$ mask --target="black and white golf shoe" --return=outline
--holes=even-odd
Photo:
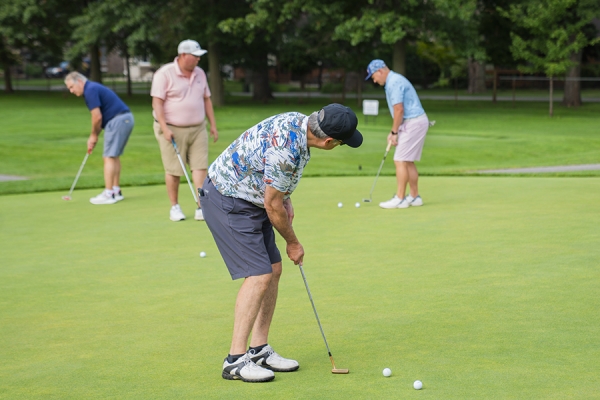
[[[248,353],[252,361],[257,365],[271,370],[277,372],[291,372],[299,369],[299,363],[294,360],[284,358],[274,351],[270,345],[266,345],[259,353],[254,354],[254,350],[249,350]]]
[[[241,380],[245,382],[265,382],[272,381],[275,377],[273,371],[261,367],[255,364],[251,359],[248,352],[233,363],[229,363],[226,357],[223,364],[222,378],[229,380]]]

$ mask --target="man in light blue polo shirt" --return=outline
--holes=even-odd
[[[88,153],[92,152],[97,143],[100,132],[104,129],[104,153],[103,151],[105,189],[102,193],[90,199],[91,203],[96,205],[107,204],[113,204],[124,199],[120,187],[120,181],[121,165],[120,158],[134,126],[134,120],[129,108],[112,90],[96,82],[88,81],[86,77],[78,72],[71,72],[65,78],[65,84],[70,92],[78,96],[83,96],[91,115],[91,133],[87,143]]]
[[[405,208],[412,206],[422,206],[423,202],[418,191],[418,172],[414,162],[420,160],[425,139],[429,126],[429,121],[416,92],[410,81],[400,74],[390,70],[382,60],[376,59],[371,61],[367,68],[368,75],[366,79],[372,78],[374,82],[384,87],[388,105],[393,121],[392,129],[388,136],[388,140],[396,149],[394,155],[397,183],[397,192],[391,200],[380,203],[380,207],[388,209]],[[410,190],[407,196],[406,192],[407,184]]]

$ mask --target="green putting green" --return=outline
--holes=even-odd
[[[598,318],[600,283],[600,228],[596,219],[600,212],[600,180],[596,178],[526,178],[422,177],[420,184],[424,207],[385,211],[376,206],[395,192],[394,178],[381,176],[371,203],[365,203],[374,177],[304,178],[293,198],[296,215],[294,226],[306,252],[304,270],[337,367],[350,369],[350,375],[334,375],[299,270],[285,258],[278,305],[269,342],[281,355],[299,360],[301,367],[296,373],[277,373],[274,383],[256,384],[226,381],[220,377],[221,364],[229,349],[235,297],[240,281],[231,281],[205,224],[191,219],[176,223],[168,220],[169,206],[164,186],[125,187],[125,201],[109,206],[92,206],[88,201],[98,190],[75,190],[72,202],[61,201],[62,192],[0,196],[0,399],[94,398],[144,399],[157,398],[374,399],[395,398],[462,399],[535,399],[596,398],[600,385],[600,325]],[[183,210],[191,218],[195,207],[185,185],[180,191]],[[412,382],[421,379],[424,390],[414,391]],[[381,373],[386,366],[394,373],[387,379]]]

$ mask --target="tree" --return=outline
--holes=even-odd
[[[521,71],[531,73],[542,72],[550,79],[549,91],[550,95],[549,116],[553,116],[553,79],[557,76],[562,75],[579,64],[580,59],[578,55],[582,49],[593,42],[584,34],[583,29],[600,10],[597,0],[527,0],[522,3],[511,5],[508,10],[502,10],[503,15],[507,16],[518,28],[511,33],[512,42],[511,51],[514,57],[526,62],[518,66]],[[580,105],[580,99],[573,99],[572,105]],[[580,96],[579,94],[570,96]]]
[[[3,0],[0,4],[0,62],[4,71],[5,87],[6,92],[12,92],[11,69],[20,62],[21,50],[27,49],[30,53],[41,52],[53,54],[57,57],[62,55],[62,47],[70,34],[71,28],[63,22],[70,17],[74,11],[74,7],[66,7],[58,0],[46,0],[41,2],[33,0]]]
[[[72,36],[75,42],[70,52],[72,58],[90,51],[92,60],[91,79],[101,83],[101,76],[99,66],[99,47],[102,43],[109,52],[116,49],[126,61],[127,79],[127,94],[132,95],[129,61],[130,55],[144,51],[151,46],[149,43],[154,35],[155,29],[153,18],[159,10],[157,5],[145,0],[106,0],[99,2],[90,2],[81,16],[73,18],[71,22],[75,29]]]

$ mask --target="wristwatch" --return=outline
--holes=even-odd
[[[397,135],[399,133],[397,132],[391,131],[390,133],[393,135]]]

